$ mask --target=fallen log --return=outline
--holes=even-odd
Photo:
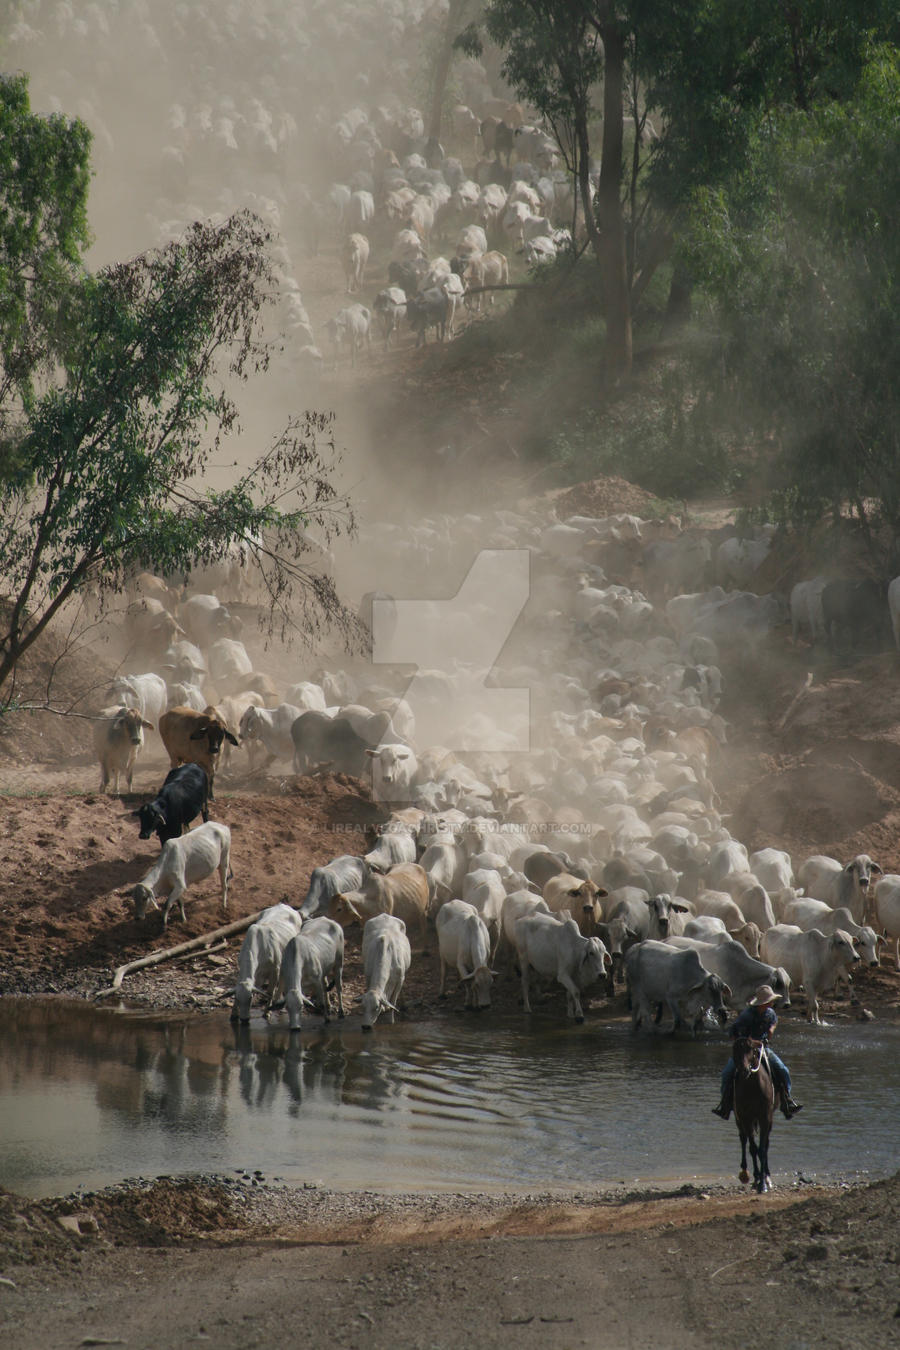
[[[260,918],[264,911],[260,910],[247,917],[215,930],[207,934],[127,963],[117,968],[114,974],[112,985],[105,989],[99,990],[93,995],[96,1000],[119,992],[125,976],[137,970],[158,964],[181,956],[188,953],[201,951],[214,943],[244,931]]]

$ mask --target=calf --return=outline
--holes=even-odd
[[[128,790],[131,789],[134,765],[137,754],[144,745],[143,729],[153,730],[153,725],[144,719],[137,709],[120,706],[105,708],[101,714],[102,720],[95,723],[93,733],[94,748],[100,764],[101,775],[99,791],[104,792],[112,778],[114,793],[118,793],[120,773],[124,773]]]
[[[185,707],[177,707],[169,710],[158,720],[159,731],[173,768],[180,764],[195,763],[204,769],[208,777],[208,795],[210,800],[214,800],[214,779],[224,741],[236,746],[240,743],[215,708],[208,706],[201,712]]]
[[[164,893],[167,897],[163,908],[163,930],[167,925],[170,910],[178,902],[182,920],[186,919],[182,895],[189,884],[202,880],[219,870],[223,911],[227,910],[227,897],[231,835],[228,826],[208,821],[181,837],[166,839],[158,860],[142,880],[133,887],[131,893],[137,919],[143,919],[149,906],[157,908],[156,898]]]
[[[325,1024],[330,1020],[330,1008],[326,985],[327,977],[333,979],[339,1018],[343,1018],[342,979],[344,951],[344,937],[341,925],[323,916],[306,923],[300,933],[287,942],[282,955],[279,979],[279,991],[287,1006],[290,1031],[300,1030],[303,1005],[314,1007],[313,1001],[304,992],[304,987],[313,989],[323,1010]]]
[[[395,916],[384,913],[368,920],[364,926],[362,944],[362,961],[366,988],[362,998],[362,1031],[371,1031],[380,1013],[387,1011],[393,1024],[400,992],[411,963],[411,949],[404,922]]]
[[[487,927],[475,907],[462,900],[451,900],[441,907],[436,918],[440,960],[440,996],[444,998],[446,970],[455,965],[466,991],[465,1006],[479,1010],[490,1006],[490,991],[495,972],[490,968],[490,938]]]
[[[281,903],[265,909],[247,931],[238,957],[238,979],[235,990],[231,1019],[249,1023],[253,995],[258,994],[264,999],[268,1013],[279,976],[283,951],[288,941],[300,932],[303,919],[292,906]]]
[[[155,830],[161,846],[169,839],[180,837],[184,829],[200,814],[205,823],[209,818],[208,808],[209,782],[206,771],[197,763],[190,763],[170,770],[157,796],[132,813],[140,822],[139,838],[148,839]]]

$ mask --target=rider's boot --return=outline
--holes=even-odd
[[[798,1112],[803,1109],[802,1104],[798,1103],[795,1099],[782,1088],[780,1095],[781,1110],[786,1119],[791,1119]]]
[[[723,1093],[720,1102],[716,1107],[712,1108],[712,1112],[724,1120],[729,1119],[733,1104],[733,1088],[728,1088]]]

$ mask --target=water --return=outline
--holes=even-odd
[[[728,1044],[716,1034],[694,1041],[632,1034],[626,1026],[563,1025],[554,1018],[461,1018],[445,1023],[383,1025],[364,1038],[357,1024],[294,1035],[276,1023],[237,1030],[225,1015],[199,1018],[116,1012],[75,1003],[0,999],[0,1186],[24,1195],[41,1196],[99,1187],[128,1177],[255,1170],[296,1185],[308,1181],[342,1189],[407,1190],[569,1189],[644,1182],[733,1179],[740,1159],[736,1130],[711,1115]],[[802,1175],[819,1180],[888,1175],[897,1169],[896,1101],[900,1098],[900,1027],[856,1024],[817,1028],[781,1020],[778,1040],[806,1109],[789,1125],[777,1114],[770,1159],[776,1183]]]

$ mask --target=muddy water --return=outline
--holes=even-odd
[[[738,1158],[737,1132],[711,1115],[727,1043],[715,1032],[694,1041],[632,1035],[625,1025],[564,1026],[553,1018],[458,1018],[449,1023],[380,1025],[365,1038],[354,1022],[291,1036],[284,1025],[259,1023],[239,1032],[222,1016],[191,1018],[115,1012],[62,1001],[0,1000],[0,1186],[32,1197],[96,1188],[128,1177],[259,1170],[269,1180],[382,1190],[570,1189],[646,1181],[733,1178]],[[820,1029],[782,1020],[778,1037],[806,1110],[789,1125],[778,1116],[770,1157],[775,1181],[887,1175],[898,1167],[896,1104],[900,1097],[900,1027],[844,1023]]]

